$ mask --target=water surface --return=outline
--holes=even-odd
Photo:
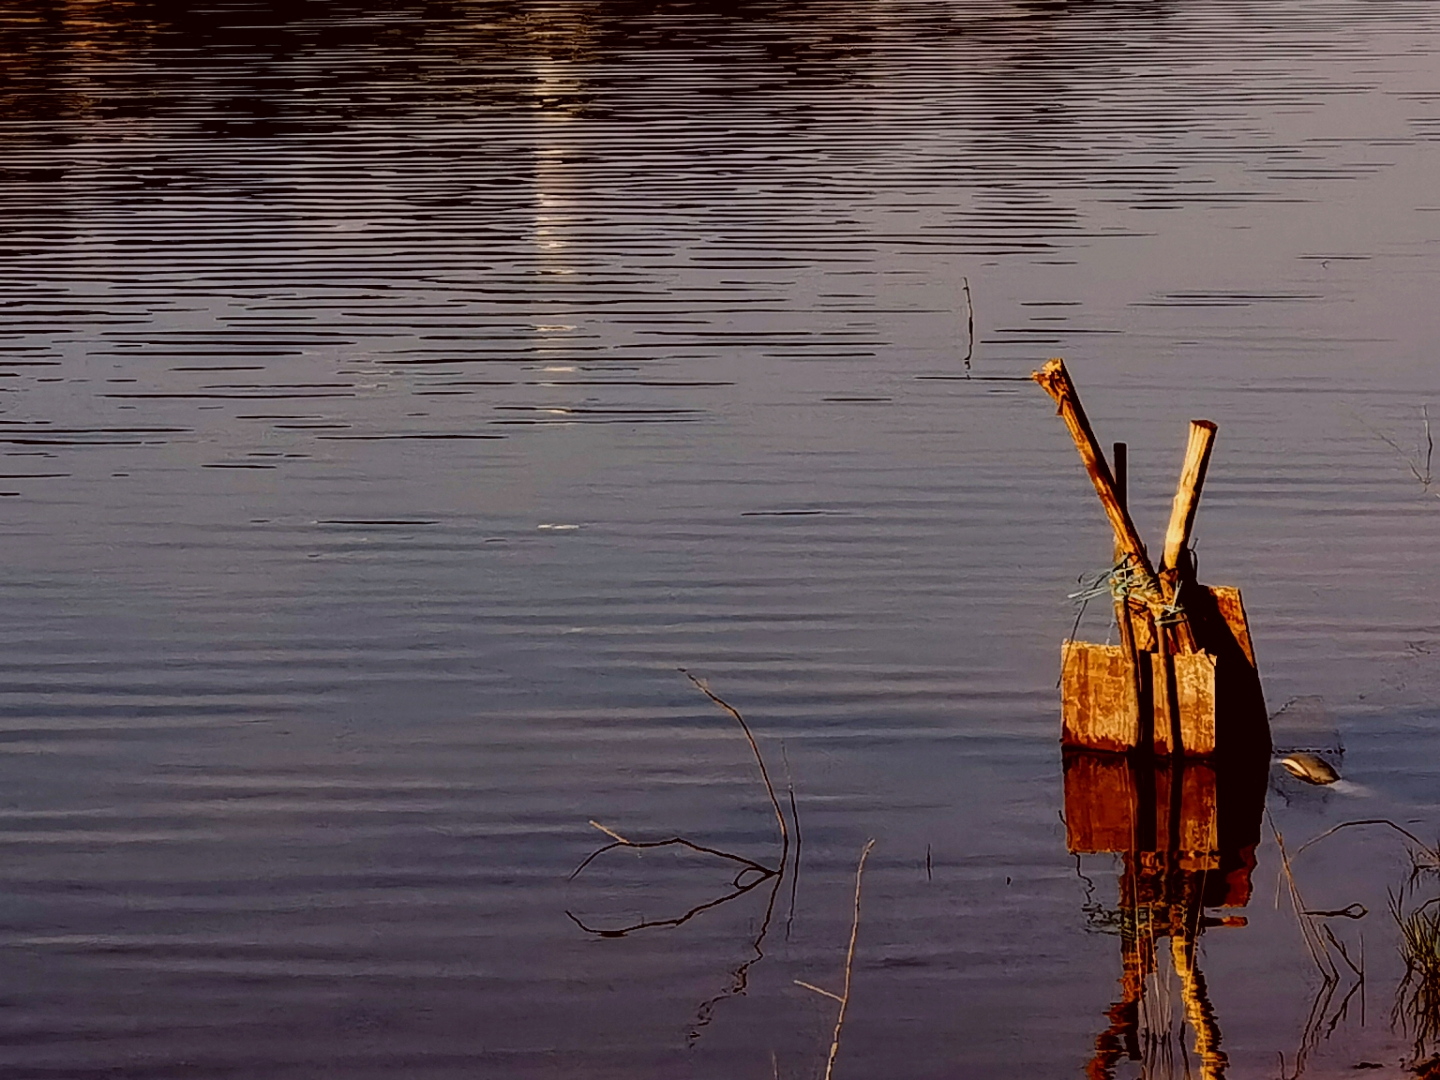
[[[1050,402],[1022,377],[1052,355],[1066,356],[1102,438],[1131,444],[1132,505],[1151,543],[1164,522],[1189,417],[1221,424],[1197,536],[1202,578],[1244,587],[1270,706],[1318,697],[1344,745],[1349,793],[1305,791],[1278,778],[1267,800],[1276,827],[1293,843],[1347,818],[1389,816],[1428,837],[1440,830],[1438,487],[1423,488],[1422,404],[1440,410],[1433,342],[1440,339],[1440,10],[1420,0],[858,3],[181,5],[114,2],[13,5],[0,15],[0,591],[1,1072],[18,1077],[815,1076],[823,1067],[836,1007],[794,981],[839,986],[860,848],[874,837],[838,1076],[1082,1076],[1122,969],[1096,905],[1114,905],[1121,860],[1067,854],[1055,679],[1077,579],[1108,564],[1106,524]],[[1201,956],[1233,1077],[1304,1075],[1397,1075],[1413,1041],[1389,1016],[1401,970],[1384,894],[1409,872],[1403,843],[1353,829],[1296,860],[1307,901],[1371,912],[1334,930],[1367,956],[1366,993],[1327,1032],[1306,1026],[1320,982],[1277,881],[1279,855],[1266,825],[1245,926],[1206,932]],[[672,917],[727,890],[731,872],[675,851],[615,852],[566,881],[609,828],[635,840],[683,836],[769,864],[778,857],[774,815],[738,726],[676,671],[683,666],[744,712],[782,794],[793,785],[804,846],[766,924],[767,885],[677,926],[603,938],[580,930]],[[1081,633],[1103,639],[1106,619],[1092,607]]]

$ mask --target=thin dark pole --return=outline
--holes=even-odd
[[[1115,442],[1113,446],[1113,474],[1116,495],[1121,506],[1128,509],[1127,479],[1128,475],[1128,448],[1125,442]]]
[[[1131,679],[1136,709],[1136,749],[1149,746],[1153,738],[1153,725],[1146,710],[1145,675],[1143,664],[1148,662],[1148,653],[1143,658],[1137,649],[1132,614],[1128,601],[1117,600],[1115,606],[1117,623]],[[1125,442],[1115,442],[1112,453],[1114,488],[1120,507],[1128,512],[1128,448]],[[1115,556],[1117,565],[1127,558],[1124,550],[1117,544]],[[1150,827],[1153,832],[1153,822]]]

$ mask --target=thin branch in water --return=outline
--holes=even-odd
[[[621,844],[629,845],[631,842],[617,832],[590,818],[589,824],[593,827],[610,837]]]
[[[752,871],[762,874],[762,880],[780,872],[742,856],[697,844],[683,837],[673,837],[664,840],[639,842],[620,838],[594,851],[580,863],[567,880],[573,880],[598,856],[618,847],[625,847],[644,850],[670,846],[682,846],[702,854],[737,863],[743,867],[740,874]]]
[[[1337,1027],[1346,1017],[1348,1013],[1349,1004],[1357,992],[1361,993],[1362,1014],[1363,1014],[1364,996],[1363,992],[1365,984],[1362,974],[1353,984],[1333,1014],[1329,1023],[1326,1027],[1324,1033],[1326,1040],[1332,1035]]]
[[[1307,950],[1327,984],[1338,981],[1338,971],[1329,956],[1325,941],[1316,930],[1312,918],[1305,914],[1306,909],[1291,867],[1291,863],[1283,839],[1267,809],[1266,816],[1281,856],[1281,868]]]
[[[592,818],[590,824],[613,840],[590,854],[569,876],[572,880],[600,855],[620,847],[642,850],[676,846],[738,865],[728,893],[695,906],[674,918],[644,919],[626,926],[611,929],[590,926],[569,910],[565,914],[583,931],[603,937],[619,938],[643,929],[679,927],[699,915],[745,896],[767,880],[773,881],[761,926],[751,945],[752,955],[733,970],[729,986],[721,993],[700,1004],[689,1037],[694,1041],[711,1021],[715,1007],[725,999],[746,993],[750,968],[765,956],[762,946],[773,919],[780,886],[790,866],[789,830],[760,748],[742,714],[687,671],[680,669],[702,692],[737,721],[753,753],[777,820],[781,849],[779,860],[773,868],[741,855],[700,844],[680,835],[657,841],[634,841]],[[796,834],[796,870],[801,840],[799,819],[787,754],[785,760],[791,814]],[[792,883],[790,916],[793,920],[795,895]]]
[[[1293,1077],[1298,1077],[1304,1070],[1309,1052],[1314,1049],[1322,1038],[1328,1039],[1347,1015],[1350,1003],[1359,992],[1363,1025],[1366,982],[1362,937],[1359,964],[1351,958],[1347,948],[1324,919],[1340,917],[1359,920],[1369,912],[1359,903],[1332,910],[1309,909],[1305,906],[1293,873],[1292,858],[1267,808],[1265,815],[1280,853],[1282,874],[1277,876],[1277,903],[1280,877],[1286,881],[1304,941],[1322,979],[1309,1013],[1297,1052]],[[1333,957],[1337,954],[1355,978],[1352,984],[1332,1013],[1330,1006],[1341,979],[1340,971]],[[1307,847],[1347,825],[1366,824],[1386,824],[1398,829],[1393,822],[1377,820],[1346,823],[1310,840],[1295,852],[1295,857]]]
[[[748,894],[768,879],[773,882],[759,932],[751,943],[753,954],[733,970],[730,985],[721,993],[701,1003],[689,1036],[694,1041],[710,1022],[716,1005],[727,998],[746,993],[750,968],[765,956],[762,946],[773,918],[780,886],[790,865],[789,830],[760,748],[742,714],[682,667],[682,671],[706,696],[736,719],[754,755],[778,824],[781,852],[774,868],[734,853],[702,845],[680,836],[654,841],[634,841],[593,819],[589,823],[613,840],[590,854],[570,875],[571,881],[602,854],[620,847],[642,850],[676,846],[739,865],[728,893],[695,906],[678,916],[660,919],[644,919],[623,927],[609,929],[589,926],[571,911],[565,913],[581,930],[602,937],[619,938],[643,929],[679,927],[697,916]],[[796,868],[797,872],[801,839],[797,807],[786,754],[785,763],[791,813],[796,835]],[[791,905],[787,926],[794,913],[795,892],[792,882]]]
[[[683,668],[677,669],[715,704],[730,714],[740,725],[755,757],[775,814],[783,847],[788,851],[789,833],[780,804],[758,745],[746,721],[738,710],[713,692],[705,683]]]
[[[799,872],[801,861],[801,853],[803,839],[788,758],[788,753],[783,739],[781,743],[782,755],[785,769],[792,821],[795,829],[795,852],[792,869],[791,890],[785,926],[785,939],[789,941],[797,902]]]
[[[863,849],[856,871],[853,920],[844,969],[843,991],[839,994],[796,980],[796,984],[839,1002],[839,1009],[824,1073],[824,1080],[831,1080],[834,1066],[839,1050],[841,1034],[849,1003],[852,979],[853,961],[857,942],[860,917],[861,886],[864,867],[875,842],[872,838]]]
[[[1434,445],[1427,405],[1422,405],[1422,413],[1426,445],[1425,465],[1423,483],[1427,488],[1433,479],[1432,464]]]
[[[831,999],[837,1002],[844,1002],[841,996],[802,980],[797,979],[793,980],[794,984],[822,995]]]
[[[716,1005],[728,998],[744,994],[748,987],[748,976],[750,968],[765,956],[762,946],[769,930],[773,915],[780,885],[784,877],[786,864],[782,863],[771,890],[760,928],[750,947],[754,955],[742,962],[732,973],[731,985],[722,992],[708,999],[699,1005],[689,1036],[691,1043],[699,1038],[703,1028],[710,1024]]]
[[[682,925],[703,912],[716,908],[747,894],[766,880],[778,876],[767,870],[764,875],[743,884],[735,884],[733,891],[713,900],[705,902],[674,918],[650,920],[643,920],[621,928],[608,929],[589,926],[572,912],[566,909],[565,913],[581,930],[599,937],[612,938],[624,937],[639,930],[664,927],[673,928]]]
[[[1357,902],[1340,909],[1320,910],[1306,910],[1301,913],[1307,916],[1324,918],[1339,917],[1355,920],[1365,917],[1368,913],[1368,909],[1362,904]]]
[[[963,363],[967,378],[971,371],[975,342],[974,311],[971,290],[967,276],[962,278],[967,313],[967,350]]]
[[[1413,833],[1387,818],[1378,819],[1359,819],[1340,823],[1305,842],[1294,852],[1297,858],[1304,850],[1338,832],[1351,827],[1375,825],[1382,825],[1397,831],[1415,844],[1421,853],[1428,856],[1440,867],[1440,848],[1430,846],[1420,839]]]
[[[1377,429],[1372,427],[1356,414],[1356,419],[1373,434],[1391,448],[1402,459],[1413,476],[1426,492],[1440,498],[1440,492],[1430,492],[1434,480],[1432,464],[1434,445],[1427,405],[1422,405],[1422,412],[1425,449],[1423,470],[1419,461],[1400,447],[1396,441]]]
[[[1330,943],[1335,946],[1345,963],[1357,977],[1363,978],[1363,972],[1350,958],[1343,944],[1334,934],[1330,927],[1322,924],[1322,928]]]
[[[621,937],[640,929],[679,926],[696,915],[744,895],[765,880],[782,877],[788,860],[789,832],[760,750],[748,725],[741,714],[688,672],[680,670],[713,701],[737,720],[754,754],[778,823],[782,848],[779,863],[773,868],[734,853],[699,844],[680,836],[654,841],[633,841],[592,818],[589,824],[613,839],[611,843],[601,846],[584,859],[569,876],[572,881],[597,858],[618,847],[646,850],[677,845],[710,857],[738,864],[740,868],[732,880],[732,892],[696,907],[675,918],[641,921],[626,927],[610,930],[590,927],[570,912],[565,913],[585,931],[607,937]],[[768,929],[769,913],[767,909],[766,924]]]

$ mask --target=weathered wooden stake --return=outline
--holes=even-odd
[[[1167,530],[1161,568],[1162,578],[1170,574],[1169,590],[1173,598],[1176,576],[1182,569],[1181,562],[1190,537],[1217,429],[1214,423],[1204,420],[1191,420],[1189,438]]]
[[[1143,543],[1121,499],[1117,496],[1115,481],[1061,359],[1050,360],[1031,376],[1056,402],[1059,414],[1069,430],[1112,526],[1119,550],[1133,561],[1140,578],[1140,593],[1150,602],[1162,602],[1163,594]]]
[[[1121,644],[1112,646],[1066,639],[1062,652],[1062,742],[1065,746],[1114,751],[1151,750],[1158,755],[1180,754],[1207,757],[1225,745],[1269,741],[1263,726],[1263,705],[1248,627],[1237,589],[1197,585],[1194,565],[1187,551],[1217,429],[1210,421],[1193,420],[1157,574],[1128,512],[1128,449],[1124,443],[1113,444],[1114,472],[1107,463],[1062,361],[1054,358],[1031,376],[1056,402],[1115,533],[1115,571],[1110,583],[1119,596],[1114,607]],[[1221,739],[1217,710],[1223,702],[1226,735]]]

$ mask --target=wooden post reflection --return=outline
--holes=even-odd
[[[1193,1049],[1205,1080],[1222,1080],[1227,1065],[1219,1027],[1196,956],[1196,941],[1208,926],[1245,926],[1243,916],[1211,917],[1207,909],[1244,907],[1249,900],[1265,790],[1266,762],[1264,754],[1202,763],[1177,756],[1166,759],[1069,750],[1064,758],[1067,847],[1074,854],[1115,853],[1123,857],[1118,889],[1118,909],[1122,964],[1119,999],[1107,1011],[1108,1026],[1099,1036],[1086,1072],[1092,1080],[1110,1078],[1121,1059],[1143,1061],[1141,1028],[1146,981],[1156,970],[1158,948],[1168,937],[1172,967],[1180,980],[1185,1022],[1193,1032]]]

